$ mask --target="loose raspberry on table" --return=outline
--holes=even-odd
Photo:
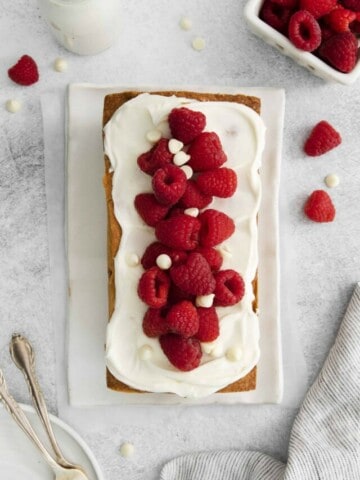
[[[260,11],[260,18],[266,23],[276,30],[282,33],[286,33],[288,25],[293,9],[278,3],[273,0],[265,0],[263,5]]]
[[[216,311],[215,307],[205,308],[198,307],[197,310],[198,315],[199,325],[198,331],[195,336],[200,342],[211,342],[217,339],[219,335],[219,320]]]
[[[222,147],[221,142],[217,134],[213,132],[203,132],[192,142],[188,150],[190,157],[188,164],[194,171],[203,171],[220,167],[227,159],[226,155]]]
[[[206,125],[206,118],[203,113],[191,110],[185,107],[175,108],[169,113],[168,121],[172,136],[185,144],[187,144],[191,142],[202,132]]]
[[[203,194],[199,188],[197,184],[194,180],[188,180],[187,183],[186,189],[184,194],[180,200],[179,204],[185,208],[195,208],[202,209],[209,205],[213,200],[212,196]]]
[[[214,292],[215,294],[214,305],[219,306],[228,306],[233,305],[237,303],[243,298],[245,291],[245,285],[243,280],[241,276],[234,270],[229,269],[227,270],[220,271],[215,274],[216,287]]]
[[[304,148],[305,153],[310,156],[319,156],[331,150],[341,144],[342,139],[339,133],[326,121],[321,121],[315,125],[305,143]]]
[[[150,226],[154,227],[161,220],[168,214],[169,207],[161,204],[156,200],[155,196],[151,193],[141,193],[136,196],[134,201],[135,207],[138,213],[145,223]]]
[[[201,227],[199,235],[200,247],[213,247],[219,244],[231,236],[235,230],[235,225],[232,219],[224,213],[213,209],[207,209],[198,216],[198,219],[201,223]]]
[[[152,187],[156,198],[161,204],[168,205],[175,205],[185,192],[187,184],[187,179],[184,171],[180,168],[172,164],[168,164],[156,171],[152,179]]]
[[[198,253],[190,253],[186,261],[182,264],[171,267],[170,272],[170,276],[175,285],[185,292],[192,295],[206,295],[212,293],[215,287],[215,281],[209,265],[204,257]]]
[[[323,190],[316,190],[309,196],[305,204],[304,208],[304,212],[307,217],[313,221],[321,223],[326,222],[332,222],[335,217],[336,211],[331,199],[327,192]]]
[[[145,303],[152,308],[160,308],[166,305],[170,286],[170,280],[167,274],[163,271],[157,267],[153,267],[148,270],[144,272],[139,281],[138,288],[138,294],[141,300]]]
[[[172,365],[182,371],[190,371],[196,368],[200,365],[202,354],[200,342],[194,338],[185,338],[176,334],[170,333],[160,337],[160,344],[164,353]]]
[[[333,67],[343,73],[348,73],[352,71],[356,64],[358,59],[358,43],[355,35],[351,32],[342,32],[334,35],[322,43],[318,51],[319,57],[324,60]]]
[[[172,333],[178,334],[186,338],[194,336],[198,332],[199,326],[199,320],[197,310],[195,306],[188,300],[184,300],[172,306],[169,310],[166,317],[167,326]]]
[[[360,0],[341,0],[341,4],[346,8],[356,12],[360,12]]]
[[[155,226],[155,234],[157,239],[165,245],[176,249],[185,250],[192,250],[198,246],[198,238],[201,225],[198,219],[185,214],[180,214],[161,221]]]
[[[205,258],[209,265],[212,271],[217,271],[220,269],[223,262],[223,258],[219,251],[213,248],[209,247],[197,247],[194,251],[194,253],[199,253]]]
[[[143,321],[142,325],[144,333],[150,338],[154,338],[165,334],[169,331],[166,320],[166,309],[161,309],[149,308],[143,317]]]
[[[291,42],[298,48],[307,52],[311,52],[317,49],[321,42],[321,30],[319,24],[311,13],[305,10],[299,10],[292,15],[289,22],[288,34]]]
[[[173,249],[164,245],[159,242],[152,242],[146,249],[141,259],[141,263],[144,269],[146,270],[156,265],[156,260],[159,255],[164,254],[168,255],[171,259],[173,265],[183,262],[187,258],[187,254],[185,251]]]
[[[36,63],[33,58],[28,55],[23,55],[18,61],[15,65],[8,69],[8,77],[16,83],[24,86],[28,86],[33,84],[37,82],[39,78],[38,68]]]
[[[173,158],[173,154],[169,151],[168,146],[168,139],[162,138],[159,142],[152,147],[151,150],[140,155],[137,160],[138,165],[141,170],[146,173],[153,176],[157,169],[163,167],[171,162]]]
[[[230,197],[235,193],[237,186],[237,177],[236,172],[232,169],[224,167],[200,173],[196,181],[199,188],[205,195],[214,196],[222,198],[226,198]]]
[[[332,31],[338,33],[345,32],[350,30],[350,24],[356,20],[357,16],[355,12],[342,8],[338,8],[333,10],[328,14],[324,18],[324,22],[330,27]]]
[[[299,6],[301,10],[305,10],[312,14],[316,19],[321,17],[325,15],[331,11],[336,7],[337,0],[300,0]]]

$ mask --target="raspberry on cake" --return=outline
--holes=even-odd
[[[253,97],[172,92],[157,94],[127,93],[109,96],[105,101],[107,123],[104,129],[106,164],[112,167],[114,173],[107,173],[106,185],[111,185],[111,200],[108,204],[110,222],[109,234],[112,241],[112,222],[118,222],[123,234],[113,256],[109,255],[110,322],[108,327],[106,354],[109,386],[120,391],[133,390],[174,393],[181,396],[202,397],[218,391],[238,392],[255,388],[255,370],[259,357],[259,328],[254,306],[257,298],[254,286],[257,276],[257,217],[260,201],[260,180],[259,173],[265,128],[258,114],[259,102]],[[147,132],[160,131],[162,138],[154,145],[155,140]],[[140,261],[130,265],[125,259],[134,254]],[[242,356],[231,357],[227,352],[241,349]],[[192,174],[184,173],[183,161]],[[144,348],[149,353],[142,356]]]

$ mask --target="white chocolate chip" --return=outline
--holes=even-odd
[[[148,131],[146,134],[146,138],[149,142],[154,144],[158,142],[161,139],[162,135],[161,131],[157,129],[155,129]]]
[[[177,154],[182,149],[184,145],[183,142],[173,138],[169,140],[168,144],[168,148],[171,154]]]
[[[215,295],[214,294],[211,294],[207,295],[197,296],[195,302],[197,307],[210,308],[213,304],[214,299]]]
[[[133,253],[127,253],[126,256],[126,262],[128,266],[133,267],[138,266],[140,262],[139,256],[137,254]]]
[[[335,174],[330,174],[325,177],[325,182],[327,186],[331,188],[335,187],[339,185],[340,181],[339,177]]]
[[[218,358],[222,356],[223,354],[223,349],[220,345],[216,345],[211,351],[211,356]]]
[[[189,155],[182,151],[180,151],[176,153],[173,159],[173,163],[178,166],[181,166],[187,163],[190,159],[190,155]]]
[[[7,111],[11,113],[15,113],[19,111],[20,110],[22,105],[21,102],[15,99],[11,99],[7,101],[5,105]]]
[[[242,352],[240,348],[232,347],[233,348],[229,348],[226,352],[226,357],[229,361],[234,362],[241,360],[242,356]]]
[[[197,51],[202,51],[205,47],[205,42],[204,38],[200,37],[197,37],[193,39],[192,44],[193,49]]]
[[[203,352],[203,353],[207,354],[211,354],[212,351],[214,347],[214,344],[211,342],[203,342],[205,343],[201,343],[201,348]]]
[[[190,179],[191,178],[193,174],[193,170],[190,166],[186,165],[182,166],[181,168],[184,172],[186,176],[187,179]]]
[[[120,453],[122,456],[127,458],[128,457],[132,456],[134,453],[134,445],[131,443],[126,442],[122,444],[120,448]]]
[[[182,17],[179,22],[180,28],[186,31],[190,30],[192,27],[192,21],[187,17]]]
[[[55,71],[59,72],[63,72],[67,70],[68,66],[67,61],[63,58],[58,57],[54,62],[54,67]]]
[[[156,263],[159,268],[163,270],[166,270],[170,268],[172,264],[172,261],[169,255],[165,254],[160,254],[156,259]]]
[[[184,210],[184,214],[194,217],[197,217],[199,214],[199,209],[195,207],[193,207]]]
[[[144,344],[139,350],[139,356],[141,360],[148,360],[152,357],[153,351],[152,347],[150,345]]]
[[[229,260],[233,256],[228,247],[226,244],[224,244],[220,246],[219,249],[218,249],[221,255],[224,259],[228,258]]]

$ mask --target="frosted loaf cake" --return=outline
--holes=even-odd
[[[106,352],[108,386],[118,391],[133,391],[170,392],[186,397],[202,397],[218,391],[233,392],[254,389],[256,384],[256,366],[260,354],[258,345],[259,335],[258,319],[255,310],[256,297],[257,245],[257,215],[260,203],[261,189],[259,174],[265,129],[259,114],[260,102],[257,98],[237,95],[196,94],[191,92],[163,92],[159,94],[138,94],[133,91],[106,96],[104,111],[104,136],[106,171],[104,182],[107,196],[108,216],[109,311],[110,321],[108,326]],[[171,138],[168,117],[172,109],[182,107],[204,114],[207,122],[203,132],[216,132],[227,158],[222,166],[236,171],[237,185],[235,193],[229,198],[214,197],[211,203],[202,210],[215,210],[223,212],[233,220],[235,227],[233,235],[214,247],[222,256],[221,270],[232,269],[240,273],[245,285],[245,293],[242,300],[230,306],[215,306],[219,322],[219,335],[213,342],[200,342],[201,352],[200,364],[189,371],[182,371],[174,367],[165,354],[158,337],[151,338],[143,332],[143,318],[149,308],[138,296],[138,285],[145,271],[139,261],[150,244],[156,241],[155,229],[145,224],[134,206],[134,200],[138,194],[152,191],[152,178],[139,169],[137,158],[152,148],[157,135],[167,139]]]

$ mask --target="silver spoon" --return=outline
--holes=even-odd
[[[20,428],[24,431],[37,447],[39,449],[46,461],[52,469],[55,475],[55,480],[89,480],[87,476],[83,473],[83,471],[76,468],[67,468],[58,464],[52,457],[43,445],[34,430],[25,414],[18,404],[8,391],[3,373],[0,369],[0,399],[4,404],[6,409],[11,415]]]
[[[19,334],[13,334],[10,344],[10,354],[15,364],[22,372],[28,385],[33,403],[43,424],[55,454],[56,460],[59,465],[67,469],[75,469],[83,471],[82,467],[74,464],[65,459],[56,440],[47,411],[46,403],[37,379],[35,371],[35,356],[31,344],[26,338]]]

